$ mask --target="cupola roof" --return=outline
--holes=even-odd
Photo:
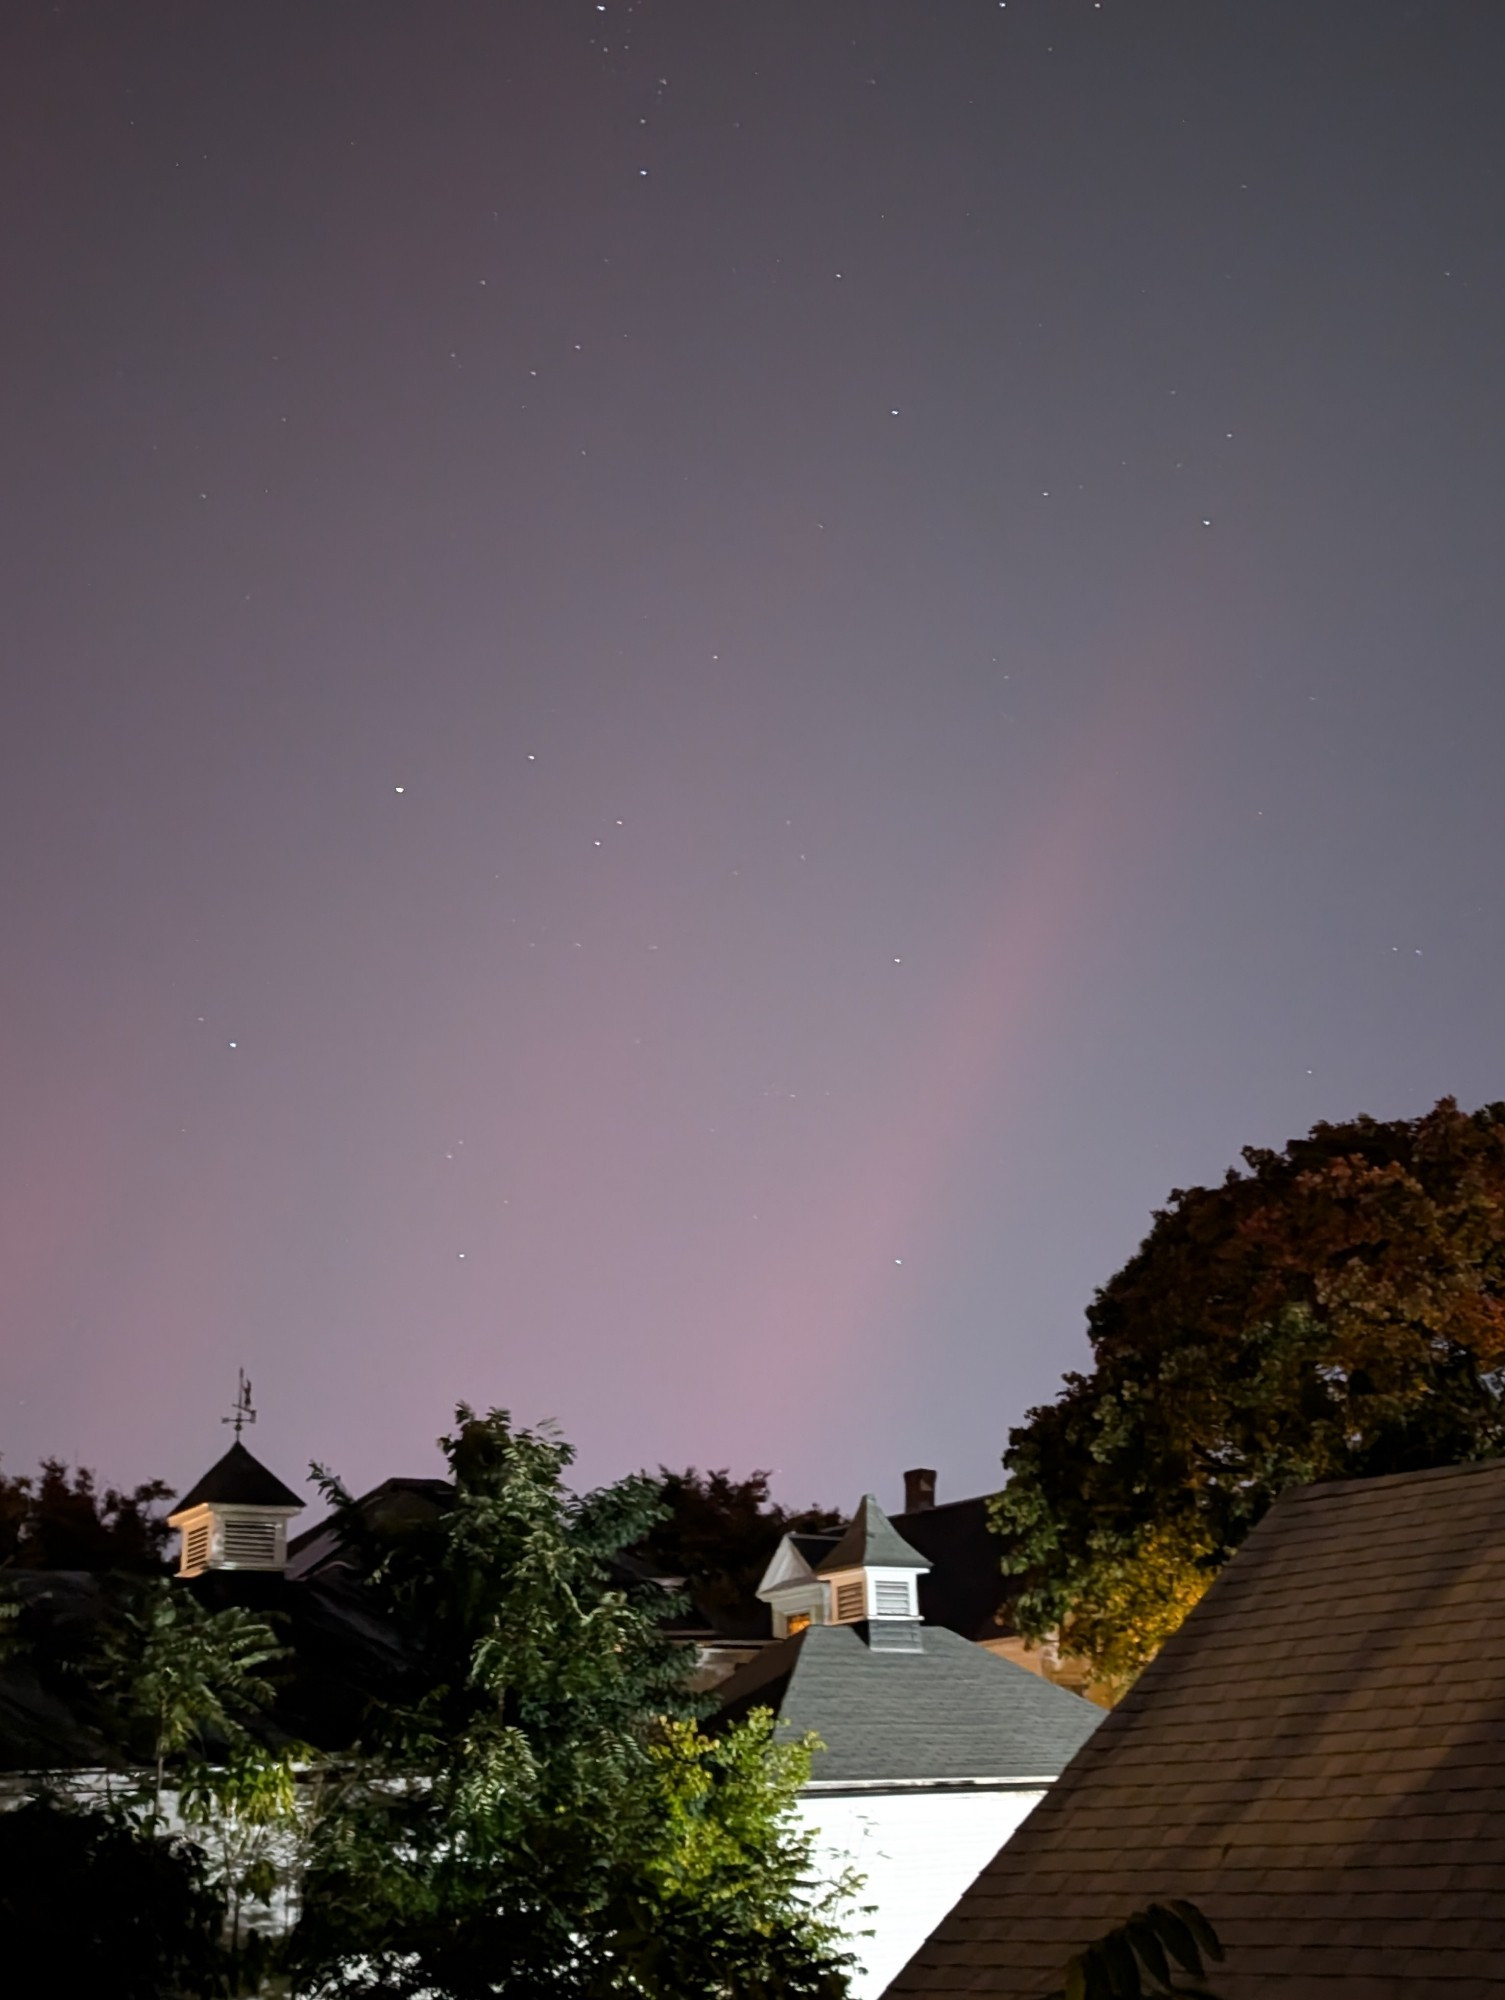
[[[816,1566],[816,1574],[823,1575],[859,1568],[908,1569],[927,1572],[931,1563],[900,1536],[873,1495],[864,1496],[855,1516],[835,1546]]]
[[[174,1517],[201,1505],[250,1506],[302,1510],[304,1503],[237,1439],[222,1457],[174,1507]]]

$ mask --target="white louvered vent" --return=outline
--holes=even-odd
[[[259,1567],[275,1567],[277,1559],[277,1531],[275,1520],[231,1517],[224,1521],[222,1549],[224,1561],[228,1564]]]
[[[182,1558],[182,1567],[185,1573],[203,1569],[208,1563],[210,1530],[209,1523],[204,1521],[188,1529],[185,1535]]]
[[[863,1619],[865,1609],[863,1579],[858,1578],[840,1583],[836,1591],[836,1622],[854,1622]]]
[[[874,1592],[875,1604],[875,1616],[879,1618],[910,1618],[915,1614],[910,1582],[906,1579],[888,1579],[880,1578],[875,1580]]]

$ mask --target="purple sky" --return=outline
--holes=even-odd
[[[769,1466],[788,1500],[895,1499],[905,1464],[937,1465],[945,1498],[993,1484],[1009,1426],[1086,1355],[1081,1313],[1170,1191],[1326,1118],[1504,1096],[1502,418],[1505,14],[1472,0],[820,0],[260,0],[245,6],[14,0],[0,16],[0,402],[4,663],[0,694],[0,1453],[12,1473],[47,1453],[185,1486],[218,1451],[239,1364],[258,1388],[257,1451],[289,1478],[319,1456],[357,1482],[435,1469],[432,1441],[459,1396],[562,1422],[591,1481],[645,1464]]]

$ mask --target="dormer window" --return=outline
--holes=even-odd
[[[796,1532],[786,1534],[770,1562],[756,1591],[760,1600],[769,1606],[774,1638],[791,1637],[813,1625],[825,1624],[831,1617],[830,1594],[825,1581],[816,1574],[815,1565],[835,1546],[837,1537]]]

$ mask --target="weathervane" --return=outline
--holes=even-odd
[[[233,1425],[237,1442],[244,1425],[255,1425],[257,1413],[252,1404],[252,1385],[243,1370],[238,1370],[238,1389],[233,1414],[221,1418],[221,1423]]]

